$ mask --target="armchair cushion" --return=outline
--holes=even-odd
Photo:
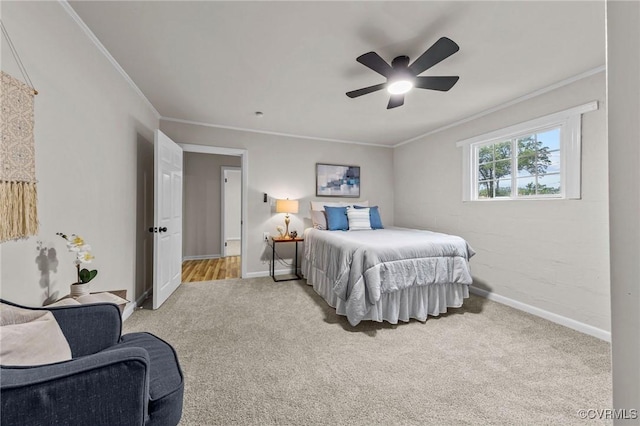
[[[45,311],[25,309],[3,303],[0,303],[0,365],[38,365],[55,363],[71,359],[71,349],[55,318],[51,312]]]
[[[123,335],[119,344],[105,351],[120,350],[124,348],[144,348],[147,352],[150,360],[149,381],[149,393],[150,397],[148,411],[151,424],[164,424],[168,425],[177,424],[181,417],[183,402],[183,377],[174,348],[160,338],[148,333],[130,333]]]
[[[49,307],[24,307],[8,301],[0,299],[0,303],[38,312],[51,312],[54,316],[71,349],[72,358],[83,356],[95,353],[112,346],[119,341],[122,329],[122,320],[118,306],[110,303],[97,303],[93,304]]]
[[[114,345],[119,341],[122,329],[122,318],[118,306],[110,303],[98,303],[94,304],[45,308],[54,315],[71,348],[73,359],[98,352]]]

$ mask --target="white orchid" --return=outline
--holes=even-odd
[[[70,238],[60,233],[57,234],[60,235],[67,240],[67,246],[68,250],[73,252],[77,252],[81,250],[81,247],[85,245],[84,240],[79,236],[75,234],[71,234]]]
[[[94,256],[87,250],[83,249],[82,251],[78,251],[76,261],[78,264],[83,263],[91,263],[94,258]]]
[[[75,253],[76,257],[73,263],[76,265],[78,283],[86,283],[92,280],[97,274],[97,270],[80,269],[80,265],[84,263],[91,263],[94,257],[91,253],[91,246],[85,243],[83,238],[76,234],[72,234],[68,236],[62,233],[56,233],[66,240],[68,250]]]

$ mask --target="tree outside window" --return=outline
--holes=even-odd
[[[491,144],[479,146],[477,150],[478,178],[478,198],[482,199],[503,197],[510,198],[560,194],[561,187],[560,164],[560,127],[538,133],[530,134]]]

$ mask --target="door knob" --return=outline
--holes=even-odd
[[[161,228],[155,227],[150,227],[149,230],[149,232],[156,233],[161,232],[159,233],[166,232],[167,232],[167,227],[159,227]]]

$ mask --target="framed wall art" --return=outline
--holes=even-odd
[[[316,196],[337,197],[341,197],[360,198],[360,166],[326,164],[316,163]]]

